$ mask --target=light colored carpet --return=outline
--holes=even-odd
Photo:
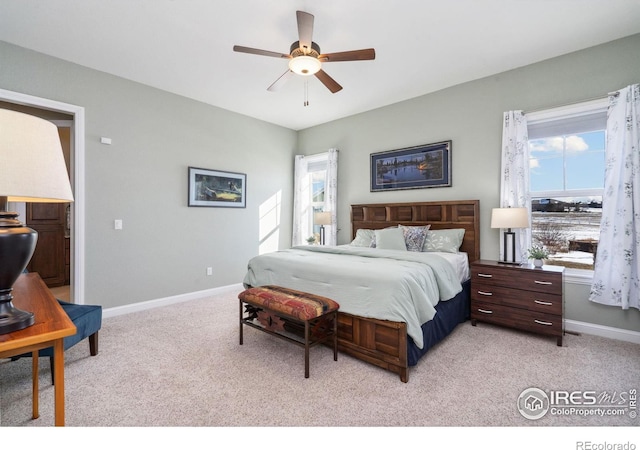
[[[216,296],[105,319],[100,334],[99,355],[89,356],[88,342],[82,342],[66,352],[66,423],[73,427],[319,427],[540,427],[570,426],[609,427],[636,427],[640,420],[621,417],[550,416],[534,421],[523,418],[515,406],[521,391],[532,386],[545,390],[589,390],[621,393],[640,388],[640,345],[585,335],[566,335],[564,347],[557,347],[554,338],[547,338],[484,324],[472,327],[469,322],[459,325],[449,337],[429,352],[409,373],[409,383],[401,383],[398,376],[340,353],[335,363],[331,349],[321,346],[311,349],[310,378],[304,379],[304,349],[246,327],[243,347],[238,344],[238,291],[230,291]],[[17,361],[0,360],[0,423],[7,427],[50,427],[53,423],[53,397],[48,360],[41,359],[40,419],[31,420],[31,359],[25,357]]]

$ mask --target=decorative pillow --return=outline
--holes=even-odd
[[[403,232],[405,242],[407,250],[410,251],[421,252],[426,238],[427,232],[431,225],[421,226],[405,226],[400,224],[398,226]]]
[[[356,231],[356,235],[354,239],[351,243],[351,245],[361,247],[371,247],[375,236],[374,230],[368,229],[359,229]]]
[[[406,251],[407,249],[404,238],[401,228],[395,227],[378,230],[375,230],[375,247],[381,249],[402,250]]]
[[[441,230],[428,230],[422,251],[429,252],[437,251],[441,252],[458,253],[464,237],[465,229],[445,229]]]

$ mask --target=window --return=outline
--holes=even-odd
[[[529,142],[529,166],[532,226],[532,245],[543,245],[550,253],[548,264],[561,265],[571,269],[593,270],[599,236],[604,180],[607,100],[603,99],[571,106],[527,114]]]

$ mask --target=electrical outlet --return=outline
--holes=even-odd
[[[208,276],[212,275],[213,273],[212,267],[207,267],[206,271]]]

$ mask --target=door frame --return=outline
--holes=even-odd
[[[73,116],[71,160],[70,164],[71,186],[75,200],[71,205],[72,239],[70,243],[71,247],[71,298],[75,304],[85,304],[85,185],[85,111],[84,107],[7,90],[0,89],[0,100],[41,109],[65,113]]]

